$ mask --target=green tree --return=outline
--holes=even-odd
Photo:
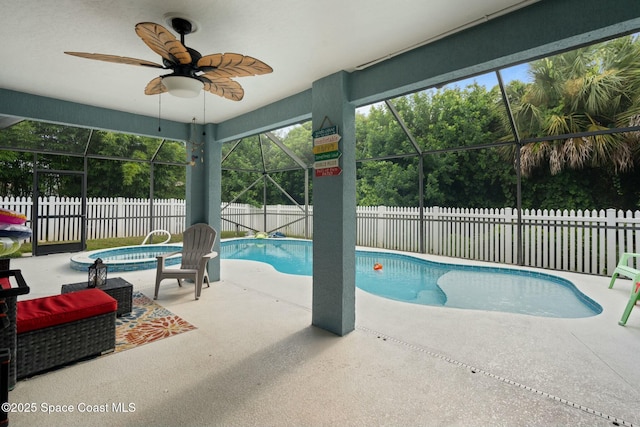
[[[393,104],[424,153],[425,201],[426,206],[502,207],[515,205],[515,175],[511,166],[503,161],[497,149],[479,149],[482,145],[495,142],[499,135],[500,112],[496,107],[499,96],[497,91],[487,91],[483,86],[473,85],[463,88],[425,91],[393,100]],[[415,150],[391,113],[383,106],[372,108],[367,116],[359,116],[356,120],[358,155],[365,158],[383,158],[395,155],[414,155],[401,159],[389,159],[365,162],[359,169],[358,204],[402,206],[417,206],[419,202],[418,187],[418,159],[415,155]]]
[[[223,149],[222,178],[222,200],[230,202],[234,200],[238,203],[247,203],[256,206],[262,206],[262,187],[261,183],[255,184],[256,180],[262,175],[264,169],[263,165],[259,138],[257,136],[243,139],[237,142],[224,144]]]
[[[121,196],[126,197],[149,197],[150,162],[161,141],[157,139],[84,129],[31,121],[23,121],[0,132],[0,146],[17,151],[0,151],[1,172],[5,185],[1,188],[5,195],[32,195],[34,155],[30,153],[20,153],[19,150],[31,150],[46,153],[37,155],[37,168],[43,170],[82,171],[85,149],[92,156],[88,161],[88,196],[93,197]],[[155,176],[156,198],[176,197],[184,198],[185,166],[162,165]],[[66,196],[76,196],[80,194],[80,179],[54,175],[43,175],[40,185],[40,194]],[[165,142],[160,160],[164,162],[185,163],[184,147],[181,143]],[[113,160],[108,158],[117,158],[123,160]],[[132,159],[140,161],[126,161]]]
[[[5,197],[9,196],[20,197],[30,196],[32,192],[33,179],[32,178],[32,170],[33,156],[28,153],[21,153],[13,151],[0,151],[0,196]]]
[[[356,144],[357,158],[362,160],[357,169],[357,204],[364,206],[374,206],[378,205],[395,206],[417,206],[419,202],[418,187],[418,162],[415,151],[411,146],[404,132],[386,106],[381,105],[372,107],[367,115],[360,114],[356,115]],[[393,101],[401,106],[395,107],[404,112],[408,104],[402,99]],[[413,154],[413,158],[393,158],[395,155]]]
[[[222,200],[230,201],[241,195],[237,202],[261,206],[264,200],[263,193],[264,186],[262,181],[255,183],[257,179],[268,174],[270,179],[266,179],[267,204],[288,204],[292,203],[287,194],[294,199],[298,204],[304,204],[305,198],[305,190],[304,169],[270,139],[262,135],[245,138],[239,142],[225,144],[223,151],[224,160],[223,165]],[[307,122],[301,125],[293,127],[286,132],[275,132],[276,137],[308,167],[312,167],[313,161],[311,134],[311,123]],[[278,186],[288,193],[284,194]],[[252,188],[246,189],[253,184]],[[270,181],[275,181],[277,185]]]
[[[615,127],[626,127],[637,123],[640,109],[640,71],[637,65],[640,60],[640,41],[630,36],[611,41],[578,49],[530,63],[530,71],[533,81],[522,90],[521,86],[510,92],[514,114],[521,138],[538,137],[548,137],[543,141],[525,145],[521,151],[523,173],[528,176],[538,167],[548,167],[552,174],[557,174],[566,168],[577,169],[593,166],[610,168],[613,173],[630,171],[634,165],[634,155],[638,149],[638,134],[606,134],[584,137],[571,137],[559,140],[552,137],[557,135],[604,130]]]

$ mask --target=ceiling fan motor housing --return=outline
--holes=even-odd
[[[171,19],[171,23],[172,27],[176,32],[182,36],[189,34],[192,32],[193,27],[192,23],[188,20],[183,18],[175,17]]]
[[[199,52],[194,49],[185,46],[191,57],[191,62],[187,64],[180,64],[178,60],[170,61],[164,58],[163,59],[163,63],[166,68],[175,70],[173,74],[178,75],[194,77],[197,77],[196,74],[200,70],[197,65],[202,56]]]

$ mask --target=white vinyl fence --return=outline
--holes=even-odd
[[[151,207],[149,199],[121,198],[92,198],[87,200],[87,240],[117,237],[145,236],[149,231],[157,229],[167,230],[173,234],[180,233],[184,230],[185,212],[185,201],[177,199],[153,200],[153,221],[151,221]],[[79,219],[82,215],[81,198],[51,197],[43,197],[38,200],[39,209],[38,220],[38,241],[45,242],[55,242],[69,240],[81,240]],[[33,227],[30,221],[34,218],[33,211],[33,203],[30,197],[18,198],[9,197],[0,200],[0,207],[13,210],[25,214],[29,220],[26,225]]]
[[[421,253],[421,232],[423,236],[424,253],[508,264],[518,264],[518,232],[522,233],[522,265],[526,266],[610,276],[622,251],[640,253],[640,211],[620,211],[612,209],[587,211],[547,210],[523,210],[519,228],[517,209],[467,209],[432,207],[424,209],[421,222],[419,208],[357,207],[357,245]],[[107,198],[87,200],[87,239],[115,237],[145,236],[152,229],[164,229],[174,234],[183,232],[185,221],[185,201],[174,199],[153,201],[153,213],[148,199]],[[311,238],[313,226],[313,210],[310,206],[307,217],[304,207],[283,205],[256,207],[244,204],[222,204],[222,231],[279,231],[288,236],[304,237],[307,233]],[[81,214],[80,200],[67,198],[42,198],[39,202],[40,216],[46,213],[50,218],[38,224],[38,241],[79,240],[79,229],[70,219],[65,223],[65,216]],[[0,201],[0,207],[16,210],[32,218],[32,203],[30,198],[7,198]]]

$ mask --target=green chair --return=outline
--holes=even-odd
[[[640,282],[635,282],[635,289],[632,288],[632,292],[629,300],[619,324],[623,326],[625,325],[631,312],[635,305],[640,299]]]
[[[635,258],[640,258],[640,253],[623,253],[613,274],[610,282],[609,289],[612,288],[617,277],[620,275],[631,278],[634,284],[640,282],[640,270],[634,268],[628,265],[628,260]]]

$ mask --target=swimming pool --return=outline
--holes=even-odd
[[[515,313],[546,317],[577,318],[593,316],[602,313],[602,307],[577,289],[570,281],[553,275],[516,269],[439,263],[408,255],[388,252],[356,250],[356,286],[366,292],[394,300],[418,304]],[[312,242],[304,240],[278,239],[235,239],[221,242],[221,258],[250,260],[268,263],[282,273],[312,276]],[[373,270],[376,263],[382,264],[382,270]]]
[[[155,269],[157,264],[156,256],[182,250],[182,245],[176,244],[148,244],[150,245],[126,246],[99,250],[82,253],[72,256],[71,261],[71,268],[75,270],[86,271],[88,267],[94,263],[97,258],[101,258],[103,262],[108,268],[108,272],[114,272],[135,271],[147,269]],[[165,265],[175,265],[181,262],[181,255],[177,254],[166,259]]]

